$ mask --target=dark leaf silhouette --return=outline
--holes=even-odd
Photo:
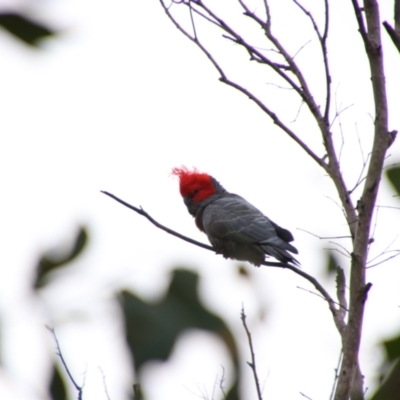
[[[41,40],[47,37],[53,36],[57,33],[40,23],[34,21],[18,13],[8,12],[10,13],[0,13],[0,26],[2,27],[14,36],[21,40],[28,45],[37,47],[40,40]]]
[[[199,329],[211,332],[219,336],[228,348],[236,373],[236,379],[234,384],[227,396],[228,400],[238,400],[237,383],[239,376],[237,348],[232,334],[222,319],[208,311],[200,302],[197,293],[198,275],[187,270],[178,269],[173,272],[172,280],[166,295],[162,301],[152,304],[143,301],[131,293],[124,290],[121,294],[121,304],[123,309],[125,322],[127,343],[133,357],[135,370],[138,371],[148,360],[167,360],[180,334],[189,329]]]
[[[52,252],[44,255],[40,258],[36,267],[36,278],[34,284],[34,288],[38,289],[44,286],[47,282],[49,273],[50,273],[64,266],[68,263],[72,261],[82,252],[86,245],[88,240],[88,234],[86,228],[81,227],[76,237],[73,245],[71,250],[66,253],[61,248],[57,253]]]
[[[331,251],[328,254],[328,258],[326,266],[326,271],[329,276],[336,275],[339,264],[336,258]]]
[[[400,400],[400,336],[397,337],[383,343],[386,351],[386,357],[385,366],[387,371],[384,377],[382,384],[377,391],[371,400]]]
[[[65,385],[63,380],[59,372],[59,369],[54,365],[53,367],[51,384],[50,385],[50,389],[51,399],[54,400],[67,400],[67,394]]]
[[[396,167],[389,169],[387,172],[387,176],[389,180],[395,189],[398,194],[400,194],[400,167]]]

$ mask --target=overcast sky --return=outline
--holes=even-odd
[[[55,326],[65,356],[78,382],[86,374],[85,399],[106,399],[99,367],[102,368],[111,400],[122,400],[135,380],[123,341],[118,309],[111,299],[116,288],[128,287],[147,300],[161,297],[169,281],[169,271],[179,265],[201,272],[200,295],[206,306],[223,316],[237,335],[243,355],[246,400],[257,398],[250,372],[244,361],[250,358],[239,316],[244,303],[255,344],[260,377],[266,399],[301,399],[301,392],[314,399],[328,399],[341,344],[325,301],[300,288],[312,289],[308,283],[289,271],[247,265],[252,278],[245,280],[237,275],[237,263],[178,240],[153,227],[144,219],[100,193],[104,189],[135,205],[140,205],[161,223],[206,243],[206,238],[198,231],[180,197],[177,180],[170,176],[172,167],[184,165],[212,174],[226,189],[242,195],[280,225],[292,231],[303,269],[319,278],[333,294],[335,284],[324,275],[327,248],[341,248],[304,232],[300,228],[321,236],[340,236],[349,234],[333,187],[326,175],[247,98],[218,82],[218,75],[204,56],[173,27],[156,0],[138,1],[21,1],[0,1],[0,6],[20,4],[34,16],[61,31],[59,38],[42,43],[43,51],[34,51],[0,31],[0,106],[1,114],[0,157],[1,182],[0,235],[0,304],[4,370],[0,372],[0,398],[42,399],[54,345],[43,324]],[[331,60],[337,111],[347,108],[333,127],[338,149],[344,136],[342,156],[343,170],[350,189],[355,185],[368,152],[373,130],[373,112],[369,73],[349,1],[340,0],[332,11]],[[212,398],[214,382],[225,366],[229,376],[230,367],[227,353],[216,337],[191,331],[177,344],[170,362],[146,367],[141,380],[150,400]],[[400,275],[397,259],[368,270],[368,281],[373,283],[366,311],[360,363],[370,391],[374,389],[382,355],[378,342],[399,331]],[[198,22],[198,34],[215,49],[231,75],[258,92],[321,156],[323,149],[315,126],[300,108],[300,102],[273,85],[273,77],[259,66],[249,66],[248,57],[233,45],[213,40],[207,28]],[[34,265],[40,253],[72,240],[79,224],[87,224],[90,235],[89,248],[66,275],[42,292],[43,302],[36,300],[28,288]],[[306,20],[302,29],[293,28],[303,17],[296,11],[287,12],[290,1],[278,1],[273,10],[276,29],[293,54],[311,39],[298,56],[307,73],[319,104],[323,104],[324,95],[315,38]],[[399,249],[399,210],[381,207],[374,221],[375,242],[371,248],[371,259],[387,249]],[[383,31],[389,100],[391,104],[390,129],[399,129],[400,57]],[[400,207],[389,184],[383,180],[378,205]],[[390,150],[389,164],[400,160],[400,146],[397,142]],[[392,20],[392,7],[382,8],[382,20]],[[341,266],[348,272],[349,260],[335,251]],[[239,24],[260,41],[251,25]],[[221,10],[229,3],[222,0],[216,4]],[[340,244],[350,249],[348,241],[341,239]],[[234,24],[237,17],[228,14]]]

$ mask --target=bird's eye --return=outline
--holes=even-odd
[[[193,190],[193,194],[197,194],[199,191],[199,189],[197,188]]]

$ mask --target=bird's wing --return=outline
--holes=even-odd
[[[280,227],[263,214],[255,207],[240,196],[234,194],[230,194],[219,198],[205,207],[202,218],[205,233],[209,236],[225,240],[230,240],[243,243],[252,243],[265,244],[278,247],[282,247],[288,250],[296,252],[294,247],[287,243],[293,240],[292,234],[288,231]]]

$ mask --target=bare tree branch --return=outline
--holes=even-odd
[[[335,185],[344,208],[346,218],[352,237],[354,237],[356,225],[357,216],[343,178],[333,142],[332,135],[329,129],[330,125],[329,120],[329,109],[327,112],[327,119],[322,115],[319,107],[316,103],[303,74],[297,64],[281,44],[279,40],[272,34],[271,27],[271,16],[267,0],[263,0],[266,8],[267,20],[265,27],[265,32],[267,37],[277,48],[284,57],[294,74],[298,79],[303,90],[302,97],[318,125],[321,133],[329,161],[325,169],[333,181]],[[330,86],[329,69],[327,69],[329,78],[328,81]]]
[[[109,395],[107,386],[106,381],[106,377],[103,371],[100,366],[98,367],[102,377],[103,386],[104,390],[107,400],[111,400]]]
[[[347,400],[351,394],[352,398],[363,398],[362,377],[356,375],[358,363],[358,355],[361,337],[363,317],[366,298],[371,285],[366,283],[365,271],[367,259],[367,254],[372,217],[376,200],[382,168],[389,142],[388,127],[388,114],[380,28],[379,7],[376,0],[364,0],[364,9],[368,32],[366,30],[362,13],[357,0],[352,0],[353,5],[360,31],[365,47],[371,71],[373,93],[375,102],[375,126],[374,139],[370,162],[362,195],[358,203],[358,211],[359,217],[354,239],[354,246],[350,276],[350,288],[349,321],[347,326],[343,349],[343,359],[334,400]]]
[[[202,50],[217,70],[220,75],[219,80],[229,86],[233,87],[241,92],[256,103],[266,114],[270,116],[274,123],[277,125],[302,147],[304,151],[318,163],[322,168],[327,169],[325,162],[312,151],[287,125],[283,123],[281,119],[258,98],[252,93],[237,83],[227,78],[222,68],[211,54],[200,42],[197,38],[192,36],[182,28],[180,24],[175,20],[162,0],[160,0],[161,5],[169,18],[177,28],[179,30]],[[217,21],[219,27],[234,37],[229,39],[243,46],[247,49],[250,54],[255,54],[261,60],[272,68],[292,86],[296,91],[301,92],[301,90],[298,85],[283,72],[281,67],[267,58],[254,47],[248,44],[227,25],[224,21],[220,19],[207,7],[200,1],[197,0],[195,4],[203,8],[211,17],[213,21]]]
[[[400,52],[400,36],[392,26],[386,21],[385,21],[382,23],[393,42],[399,52]]]
[[[247,363],[250,367],[253,373],[256,388],[258,397],[259,400],[262,400],[262,396],[258,375],[256,365],[255,355],[253,345],[251,334],[247,326],[246,320],[246,316],[244,311],[244,307],[242,304],[241,317],[242,323],[246,333],[248,340],[251,356],[251,362],[247,362]]]
[[[59,357],[70,380],[77,391],[78,393],[78,400],[82,400],[83,390],[84,384],[81,386],[78,385],[72,375],[62,354],[58,339],[55,332],[55,329],[51,327],[47,326],[46,327],[51,333],[53,337],[56,344],[56,353],[58,357]]]
[[[219,27],[228,34],[229,39],[242,46],[247,50],[251,58],[264,63],[270,67],[294,89],[306,104],[318,125],[321,132],[329,160],[329,164],[315,154],[274,112],[252,93],[236,82],[230,80],[225,74],[222,68],[200,42],[185,31],[173,17],[164,3],[160,0],[162,6],[174,25],[201,49],[220,73],[220,81],[233,87],[240,91],[256,103],[270,118],[305,150],[331,177],[337,189],[340,198],[345,210],[345,214],[352,236],[354,236],[357,218],[356,213],[341,173],[332,138],[332,134],[329,130],[330,123],[323,116],[313,97],[306,81],[298,65],[281,44],[273,35],[271,31],[271,17],[267,0],[264,0],[267,17],[265,22],[249,10],[243,0],[239,2],[245,10],[245,15],[251,18],[263,27],[267,37],[273,44],[286,61],[291,71],[299,82],[299,85],[279,66],[248,43],[233,29],[200,0],[192,4],[202,8]],[[326,41],[328,29],[325,25],[324,37]]]
[[[336,390],[336,387],[339,375],[339,370],[342,360],[343,352],[341,349],[340,353],[339,358],[337,365],[337,366],[335,369],[335,375],[329,400],[332,400]]]
[[[169,17],[175,25],[180,30],[203,51],[220,74],[220,81],[238,90],[254,102],[290,137],[315,161],[325,170],[335,185],[350,233],[353,249],[351,253],[344,249],[351,261],[349,285],[350,298],[348,308],[346,294],[346,277],[342,269],[338,267],[336,281],[339,307],[315,278],[293,266],[277,263],[269,266],[290,269],[312,283],[327,302],[332,313],[335,324],[341,335],[343,350],[343,355],[333,400],[364,399],[363,378],[359,365],[358,356],[361,336],[364,307],[371,284],[367,283],[365,273],[369,247],[372,242],[370,234],[379,185],[387,150],[396,138],[396,131],[388,131],[388,113],[380,31],[379,6],[377,0],[362,0],[363,6],[359,5],[360,0],[351,0],[357,24],[365,49],[370,68],[375,110],[375,129],[372,150],[367,158],[363,157],[363,168],[352,190],[348,190],[340,166],[344,136],[339,119],[342,144],[338,155],[331,130],[336,119],[341,116],[337,110],[331,122],[331,78],[328,59],[329,11],[329,0],[324,0],[324,20],[322,28],[318,27],[316,17],[301,4],[301,0],[292,0],[295,4],[309,19],[317,36],[321,50],[326,100],[322,111],[311,90],[303,70],[284,44],[272,31],[272,18],[268,0],[263,0],[266,15],[262,18],[246,6],[245,0],[238,0],[244,15],[252,20],[264,31],[266,39],[272,44],[277,60],[270,58],[244,38],[240,31],[234,29],[201,0],[195,0],[193,9],[200,16],[221,30],[224,38],[237,44],[247,51],[251,59],[270,68],[279,78],[284,80],[305,105],[319,128],[326,154],[322,157],[317,156],[300,135],[290,129],[283,118],[252,92],[238,82],[228,78],[223,67],[197,38],[190,35],[183,29],[160,0]],[[384,26],[394,35],[400,36],[400,0],[394,0],[395,8],[395,28],[384,22]],[[352,198],[354,191],[363,184],[362,193],[355,208]],[[344,322],[348,310],[348,324]]]
[[[394,29],[387,21],[383,22],[383,24],[387,32],[391,38],[398,51],[400,52],[400,0],[395,0],[394,3],[394,18],[395,24]]]
[[[307,233],[317,238],[322,240],[337,239],[351,239],[351,236],[320,236],[311,232],[301,228],[298,228],[296,229]]]
[[[300,4],[298,0],[293,0],[296,5],[308,16],[312,23],[314,29],[317,35],[321,48],[323,59],[325,76],[326,92],[326,97],[324,114],[324,118],[328,127],[330,125],[329,120],[330,107],[331,97],[331,79],[329,67],[327,47],[327,41],[329,30],[329,5],[328,0],[324,0],[325,11],[324,32],[322,36],[313,16],[305,7]]]

